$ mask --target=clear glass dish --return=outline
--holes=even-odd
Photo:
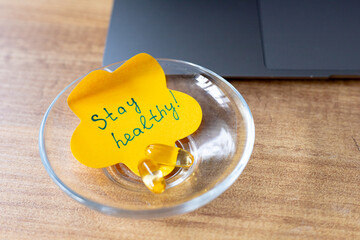
[[[244,169],[251,155],[255,137],[255,131],[253,119],[247,103],[235,88],[220,76],[209,70],[197,65],[183,61],[167,59],[157,59],[164,70],[166,75],[168,88],[186,93],[196,99],[202,107],[203,119],[199,129],[189,137],[177,141],[176,145],[189,151],[195,156],[195,161],[191,168],[187,169],[177,168],[166,178],[167,188],[163,194],[154,194],[148,191],[139,178],[133,174],[124,166],[120,164],[104,169],[95,169],[87,167],[78,162],[73,156],[70,149],[70,140],[73,132],[80,120],[72,113],[67,104],[67,97],[84,76],[74,81],[63,90],[59,94],[50,105],[43,118],[40,129],[39,140],[39,148],[42,161],[49,175],[60,188],[71,197],[86,206],[104,213],[121,217],[146,218],[165,217],[192,211],[210,202],[232,185]],[[113,71],[124,63],[120,62],[99,69]]]

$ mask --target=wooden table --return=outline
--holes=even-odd
[[[71,199],[53,183],[41,163],[38,150],[38,131],[42,117],[49,104],[59,92],[74,79],[101,65],[112,1],[12,1],[0,0],[0,197],[0,239],[246,239],[360,239],[360,82],[351,80],[339,81],[235,80],[230,82],[242,93],[252,110],[256,128],[256,140],[252,157],[246,169],[233,186],[211,203],[191,213],[166,219],[148,220],[136,220],[111,217],[89,209]]]

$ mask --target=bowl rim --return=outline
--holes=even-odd
[[[208,69],[186,61],[164,58],[156,58],[156,60],[174,62],[192,66],[200,70],[213,75],[230,88],[238,98],[246,111],[241,111],[247,131],[244,149],[239,161],[233,171],[220,182],[219,182],[212,188],[206,192],[192,199],[170,207],[165,207],[154,209],[143,209],[139,210],[129,209],[125,209],[104,205],[89,199],[77,193],[70,188],[63,182],[57,176],[49,163],[45,148],[45,142],[44,135],[45,125],[49,114],[54,105],[63,93],[74,84],[93,71],[110,67],[115,65],[124,63],[125,61],[118,62],[94,69],[73,81],[60,92],[51,103],[45,113],[40,126],[38,142],[39,142],[39,149],[41,160],[46,170],[52,179],[68,196],[90,208],[109,215],[132,218],[154,218],[174,216],[175,215],[184,214],[197,209],[209,203],[229,188],[241,174],[248,162],[252,153],[255,140],[255,129],[253,117],[249,108],[245,100],[235,87],[222,77]]]

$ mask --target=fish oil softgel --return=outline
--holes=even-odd
[[[164,165],[170,166],[183,167],[187,168],[191,166],[194,162],[194,158],[191,153],[187,151],[180,148],[165,145],[161,144],[151,144],[146,148],[145,153],[145,154],[147,158],[152,160],[159,164]]]
[[[149,159],[145,159],[145,160],[140,161],[138,165],[138,169],[143,182],[145,185],[151,192],[156,193],[161,193],[165,190],[166,186],[165,180],[162,172],[159,167],[159,165],[155,162]]]
[[[194,158],[192,154],[180,148],[165,145],[161,144],[152,144],[145,148],[145,153],[146,159],[141,161],[138,165],[138,169],[143,182],[150,191],[154,193],[161,193],[165,190],[166,186],[164,175],[160,168],[161,165],[164,165],[176,167],[183,167],[187,168],[191,166],[194,162]]]

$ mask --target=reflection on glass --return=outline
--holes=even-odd
[[[197,80],[196,84],[203,89],[209,93],[218,103],[224,107],[228,107],[228,104],[230,101],[219,88],[210,81],[205,77],[201,75],[198,75],[194,78]]]
[[[198,154],[205,160],[214,157],[221,159],[222,156],[230,156],[235,153],[235,143],[231,134],[227,129],[223,128],[221,128],[219,133],[214,137],[210,139],[207,140],[204,144],[200,146],[198,150]]]

